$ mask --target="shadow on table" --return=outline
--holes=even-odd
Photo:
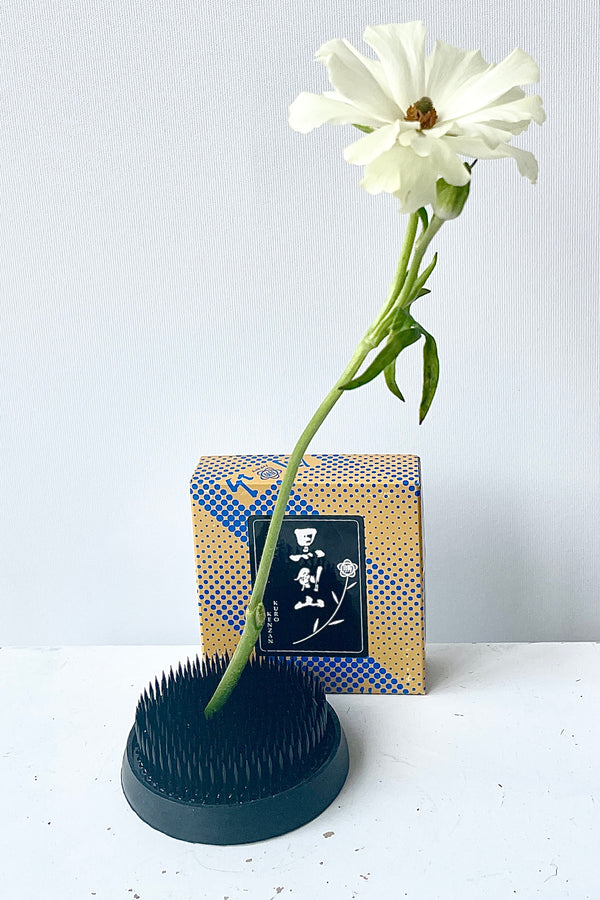
[[[481,643],[434,645],[427,650],[426,663],[427,694],[456,688],[489,689],[508,682],[516,684],[531,684],[531,680],[545,673],[550,677],[556,657],[544,642]]]
[[[354,721],[352,716],[345,716],[343,723],[343,729],[349,746],[350,762],[349,774],[342,790],[345,791],[352,789],[353,785],[362,781],[366,757],[366,740],[364,732],[361,728],[359,723]]]
[[[437,656],[428,655],[426,662],[426,675],[427,695],[441,690],[455,680],[456,673],[453,669],[448,667],[447,661]]]
[[[432,694],[451,687],[463,682],[467,685],[474,677],[481,654],[481,648],[487,645],[469,644],[454,644],[448,645],[434,646],[426,650],[426,676],[427,694]]]

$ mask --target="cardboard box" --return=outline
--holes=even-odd
[[[412,455],[359,455],[318,454],[305,457],[294,482],[264,600],[267,617],[256,652],[293,657],[320,676],[328,692],[425,694],[424,645],[424,601],[419,458]],[[202,649],[208,655],[234,651],[268,525],[288,456],[202,456],[192,479],[191,488]]]

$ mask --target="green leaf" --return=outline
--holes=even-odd
[[[353,127],[354,127],[362,132],[367,133],[371,133],[374,131],[373,127],[361,125],[354,123],[353,122]]]
[[[389,389],[397,398],[403,402],[405,399],[397,385],[395,373],[396,364],[396,360],[393,360],[384,370],[384,376],[386,384]]]
[[[438,256],[435,252],[433,259],[427,267],[421,274],[415,282],[413,290],[416,292],[414,298],[415,299],[420,296],[420,292],[436,266]]]
[[[422,223],[423,230],[426,230],[428,226],[428,215],[425,207],[421,207],[417,212]]]
[[[359,387],[371,381],[389,366],[394,361],[401,351],[419,339],[422,332],[416,328],[407,328],[401,331],[391,332],[387,343],[364,372],[359,376],[342,385],[342,390],[351,390]]]
[[[419,424],[422,423],[431,405],[437,388],[439,377],[439,361],[436,343],[432,335],[422,329],[425,340],[423,351],[423,383],[422,396],[419,413]]]
[[[402,307],[398,307],[394,313],[394,317],[390,326],[390,333],[400,333],[406,330],[415,329],[419,329],[420,327],[408,310]]]
[[[428,294],[431,293],[431,290],[426,288],[421,288],[418,293],[415,299],[419,299],[419,298]]]

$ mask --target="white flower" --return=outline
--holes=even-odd
[[[320,47],[316,58],[325,64],[334,90],[319,95],[302,92],[290,107],[289,124],[304,134],[324,123],[357,125],[369,133],[346,148],[344,155],[349,163],[366,166],[361,184],[369,193],[390,192],[398,198],[402,212],[412,212],[435,201],[435,182],[440,178],[455,186],[465,185],[471,177],[460,156],[483,159],[513,156],[521,173],[535,183],[538,164],[531,153],[510,145],[512,137],[527,129],[532,120],[540,124],[546,119],[540,96],[526,96],[519,86],[539,81],[539,70],[533,59],[519,48],[498,64],[486,64],[479,51],[466,52],[439,41],[429,56],[425,56],[425,26],[420,22],[367,27],[363,40],[377,53],[378,61],[366,57],[344,40],[332,40]]]
[[[346,558],[343,562],[337,564],[338,570],[341,576],[346,578],[355,577],[358,566],[357,564],[352,562],[350,559]]]

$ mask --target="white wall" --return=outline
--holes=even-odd
[[[462,2],[332,2],[170,0],[7,0],[1,5],[0,258],[2,429],[2,498],[0,642],[18,644],[194,642],[197,628],[188,480],[201,453],[288,452],[316,403],[335,380],[359,335],[379,307],[395,264],[404,221],[390,196],[370,197],[359,188],[360,170],[344,163],[341,151],[351,136],[339,127],[300,136],[287,128],[287,106],[300,90],[325,90],[325,73],[312,56],[324,39],[344,36],[359,45],[365,25],[420,18],[434,36],[498,61],[519,44],[540,63],[548,122],[518,139],[540,159],[540,180],[533,188],[509,161],[479,163],[468,208],[437,239],[440,261],[420,315],[439,340],[442,381],[428,420],[418,427],[417,349],[406,367],[409,401],[401,406],[379,382],[343,399],[313,445],[314,452],[417,452],[423,460],[429,639],[435,641],[600,640],[598,537],[598,101],[598,4],[524,0]]]

